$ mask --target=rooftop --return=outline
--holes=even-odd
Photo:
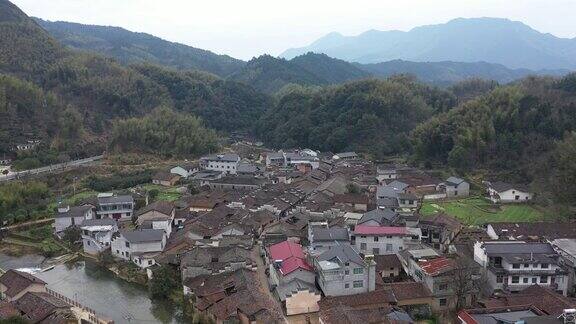
[[[445,257],[439,257],[434,259],[419,261],[418,264],[424,272],[430,276],[437,276],[452,270],[454,269],[455,263],[453,259],[449,259]]]
[[[334,226],[329,228],[323,227],[313,227],[312,230],[313,242],[323,241],[348,241],[350,240],[347,228],[338,227]]]
[[[404,236],[413,234],[405,227],[380,226],[376,226],[356,225],[354,232],[355,235],[362,235],[383,236]]]
[[[201,158],[201,160],[208,161],[215,161],[232,162],[236,162],[240,161],[240,157],[236,154],[214,154],[216,155],[212,155],[206,156]]]
[[[165,235],[163,230],[159,229],[141,229],[143,230],[125,231],[121,231],[122,236],[130,243],[135,243],[154,242],[161,241]]]
[[[108,196],[98,197],[98,202],[100,205],[109,204],[123,204],[134,203],[134,198],[130,195],[121,195],[117,196]]]
[[[10,297],[14,297],[33,284],[41,284],[45,285],[46,283],[40,279],[30,274],[23,272],[15,270],[9,270],[0,277],[0,283],[8,289],[5,292],[5,294]]]

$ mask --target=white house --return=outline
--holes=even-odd
[[[511,184],[499,181],[495,182],[487,182],[487,191],[489,195],[490,200],[494,203],[519,203],[531,201],[534,195],[526,189],[525,186]]]
[[[82,233],[83,249],[85,253],[96,255],[110,248],[113,234],[118,231],[117,223],[112,219],[88,219],[83,221],[80,226]]]
[[[421,230],[418,228],[403,227],[377,226],[357,225],[354,230],[354,244],[356,248],[360,253],[376,255],[385,255],[397,253],[405,249],[410,248],[419,244],[421,235]]]
[[[120,195],[118,196],[112,193],[101,193],[97,195],[98,202],[98,206],[95,219],[109,218],[117,220],[130,220],[133,214],[134,204],[134,200],[132,196],[128,195]]]
[[[174,167],[170,169],[170,173],[178,175],[183,178],[186,179],[194,174],[199,171],[198,166],[194,164],[186,164],[182,165],[179,165]]]
[[[228,174],[236,174],[237,172],[238,165],[241,159],[237,154],[217,154],[219,155],[214,155],[202,157],[200,164],[205,170],[208,170],[224,172]]]
[[[446,197],[449,198],[464,197],[468,197],[470,192],[470,184],[463,179],[455,177],[450,177],[444,182]]]
[[[131,260],[137,265],[142,268],[146,268],[155,264],[154,257],[163,251],[166,243],[166,236],[164,230],[156,229],[142,229],[144,230],[126,231],[121,231],[114,235],[111,242],[111,251],[114,256],[126,260]]]
[[[56,234],[61,235],[64,230],[71,226],[79,226],[83,221],[87,219],[91,219],[94,217],[93,206],[91,205],[77,206],[71,207],[66,205],[58,207],[58,212],[55,216],[55,221],[54,225]]]
[[[137,212],[137,224],[140,229],[160,229],[165,231],[167,237],[171,236],[176,210],[174,203],[165,201],[158,201],[144,207]]]

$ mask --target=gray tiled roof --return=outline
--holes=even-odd
[[[133,197],[130,195],[117,195],[119,196],[102,197],[98,197],[98,203],[101,204],[112,204],[129,203],[133,203],[134,201]]]
[[[464,182],[465,182],[465,180],[461,178],[450,176],[446,181],[446,183],[456,185],[458,185]]]
[[[504,243],[490,243],[484,244],[484,248],[487,254],[491,255],[496,254],[527,254],[531,253],[538,254],[536,253],[547,254],[557,254],[549,243],[510,243],[506,242]]]
[[[89,210],[93,208],[92,206],[74,206],[69,208],[69,211],[62,213],[56,213],[55,218],[57,218],[74,217],[72,218],[84,217],[85,213]]]
[[[381,225],[388,225],[396,222],[399,218],[399,214],[389,209],[384,209],[378,208],[364,214],[357,224],[361,224],[368,221],[373,220],[377,222]]]
[[[322,241],[349,241],[348,229],[335,226],[330,228],[320,227],[313,227],[312,231],[313,237],[314,242]]]
[[[339,245],[331,247],[331,249],[325,252],[318,256],[318,261],[331,261],[337,259],[342,263],[352,262],[361,265],[365,265],[363,258],[359,255],[357,251],[352,248],[349,244],[339,244]]]
[[[238,155],[236,154],[219,154],[215,155],[211,155],[200,158],[205,161],[217,161],[232,162],[236,162],[240,159]]]
[[[113,219],[108,218],[104,218],[102,219],[90,219],[84,220],[81,224],[81,226],[99,226],[112,225],[116,225],[116,221]]]
[[[314,284],[306,282],[297,278],[296,278],[286,283],[283,283],[276,287],[275,291],[280,301],[284,302],[286,299],[299,291],[307,290],[313,293],[319,293]]]
[[[152,242],[157,241],[161,241],[164,235],[164,231],[160,229],[142,229],[144,230],[126,231],[121,232],[125,239],[131,243]]]

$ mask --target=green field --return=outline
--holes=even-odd
[[[420,211],[424,217],[432,215],[436,213],[443,212],[459,219],[462,223],[470,225],[479,225],[491,222],[526,222],[544,220],[546,216],[544,213],[529,205],[512,204],[508,205],[494,206],[489,200],[479,197],[471,197],[466,199],[447,201],[425,201]]]
[[[178,191],[177,187],[165,187],[160,185],[152,184],[145,184],[140,186],[148,191],[155,189],[159,191],[158,195],[157,200],[168,201],[175,201],[181,198],[182,194]]]

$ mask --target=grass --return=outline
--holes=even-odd
[[[145,184],[140,186],[148,191],[155,189],[159,191],[158,195],[157,200],[168,201],[175,201],[181,198],[182,194],[178,191],[177,187],[165,187],[160,185],[152,184]]]
[[[439,212],[443,212],[456,218],[465,224],[470,225],[480,225],[491,222],[528,222],[544,220],[546,216],[543,212],[530,205],[522,204],[514,204],[495,206],[487,199],[480,197],[472,197],[464,199],[440,202],[441,201],[428,201],[424,202],[420,212],[424,217],[432,215]]]

